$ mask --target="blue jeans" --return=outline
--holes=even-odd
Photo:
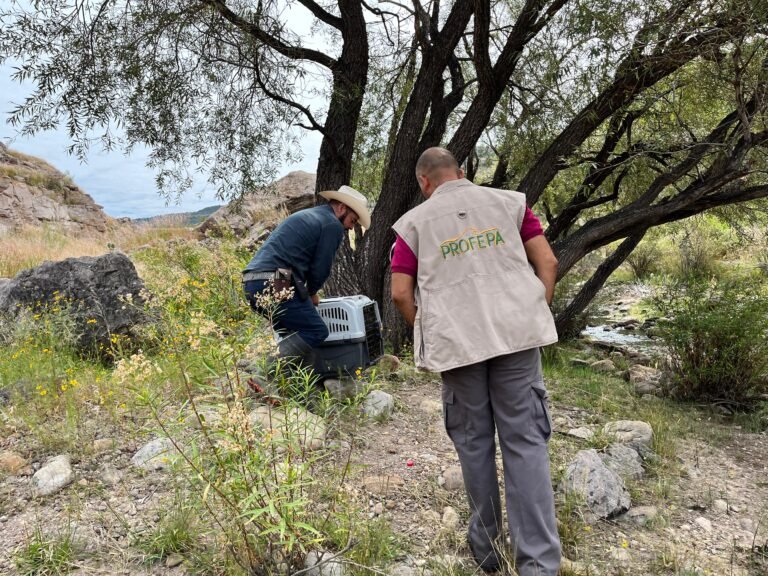
[[[309,298],[303,301],[294,295],[291,299],[279,304],[272,317],[273,327],[282,337],[295,332],[311,347],[316,347],[328,338],[329,330],[312,302]],[[266,280],[252,280],[244,283],[244,291],[247,300],[252,309],[266,318],[268,312],[256,303],[254,296],[261,293],[266,285]]]

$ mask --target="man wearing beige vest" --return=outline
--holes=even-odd
[[[502,569],[502,516],[495,458],[497,431],[503,462],[507,518],[517,571],[520,576],[556,576],[560,562],[560,543],[557,531],[547,446],[552,429],[538,348],[558,340],[550,308],[558,264],[535,216],[527,208],[524,194],[478,186],[467,180],[449,150],[431,147],[422,154],[416,166],[416,177],[426,201],[402,216],[393,227],[397,237],[392,259],[392,299],[414,330],[414,359],[419,368],[441,373],[445,426],[459,456],[472,515],[467,536],[473,555],[485,573]]]

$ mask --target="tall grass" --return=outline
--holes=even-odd
[[[139,247],[173,239],[192,239],[195,235],[194,231],[172,221],[167,225],[161,226],[114,224],[109,231],[103,234],[72,234],[53,225],[38,227],[28,226],[0,235],[0,277],[11,277],[23,270],[35,267],[46,261],[56,261],[71,257],[97,256],[114,249],[129,252]]]

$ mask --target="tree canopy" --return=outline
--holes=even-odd
[[[387,259],[394,221],[420,199],[413,171],[417,157],[427,146],[444,145],[454,153],[475,182],[524,191],[531,206],[543,216],[547,234],[560,260],[560,278],[592,251],[617,245],[558,318],[561,329],[578,313],[651,228],[714,208],[767,197],[766,106],[768,7],[763,0],[501,0],[420,1],[210,0],[96,1],[51,0],[12,4],[0,12],[0,58],[19,61],[17,78],[34,80],[36,89],[11,118],[26,133],[65,123],[72,134],[74,151],[82,153],[94,137],[107,145],[149,145],[161,184],[170,189],[187,182],[189,166],[202,165],[225,194],[237,194],[271,178],[281,162],[295,154],[301,131],[317,131],[323,136],[317,170],[317,191],[351,182],[376,200],[371,229],[351,247],[345,245],[331,284],[336,292],[362,292],[383,301],[386,290]],[[124,141],[115,143],[115,126],[121,127]]]

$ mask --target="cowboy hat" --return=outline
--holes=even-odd
[[[343,184],[337,191],[324,191],[317,193],[327,200],[336,200],[344,204],[357,214],[360,225],[366,229],[370,228],[370,216],[367,205],[367,200],[365,196],[356,190]]]

